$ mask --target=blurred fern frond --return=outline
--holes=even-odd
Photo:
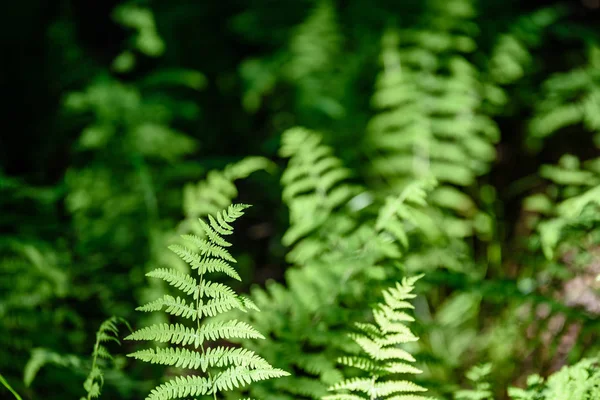
[[[534,147],[540,147],[541,141],[567,127],[579,124],[583,125],[585,129],[595,134],[593,141],[600,147],[600,118],[597,111],[600,106],[600,47],[591,45],[588,51],[588,60],[587,65],[566,72],[554,74],[544,82],[542,97],[537,103],[534,118],[530,121],[528,138]]]
[[[89,400],[100,397],[101,390],[104,384],[104,370],[106,367],[105,361],[113,361],[113,357],[103,343],[112,342],[120,343],[118,336],[118,324],[125,324],[128,328],[128,324],[124,319],[116,317],[112,317],[102,322],[96,334],[96,338],[90,361],[73,354],[61,354],[45,348],[37,348],[33,350],[30,358],[24,370],[24,381],[27,387],[31,385],[42,367],[49,364],[71,369],[78,374],[89,369],[88,373],[83,385],[86,392],[86,396],[81,397],[81,400]]]
[[[371,176],[388,190],[398,191],[415,178],[432,175],[441,183],[432,196],[432,203],[452,213],[447,215],[447,226],[453,236],[463,237],[472,235],[481,226],[473,223],[473,218],[480,214],[473,199],[462,191],[474,185],[477,177],[487,172],[495,156],[494,144],[499,138],[499,132],[493,121],[481,112],[483,84],[479,79],[477,70],[459,53],[471,48],[474,43],[464,32],[453,36],[450,26],[440,23],[441,32],[401,32],[389,31],[383,36],[381,60],[384,68],[379,75],[372,103],[377,113],[371,120],[367,128],[367,144],[371,155],[372,165],[370,171]],[[409,46],[399,46],[403,39]],[[458,18],[449,10],[451,18]]]

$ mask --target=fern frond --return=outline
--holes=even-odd
[[[220,235],[225,235],[233,233],[231,230],[220,224],[213,218],[212,219],[210,225],[206,223],[201,219],[199,219],[200,224],[205,233],[210,239],[210,241],[218,245],[219,246],[228,247],[232,244],[223,239]]]
[[[324,397],[331,400],[349,398],[347,392],[356,392],[358,398],[364,395],[371,399],[375,398],[398,399],[427,399],[417,393],[427,390],[416,383],[403,379],[394,379],[400,374],[421,374],[421,370],[411,365],[416,359],[405,350],[396,345],[419,340],[402,322],[409,322],[413,319],[404,312],[398,310],[413,309],[412,305],[405,300],[416,297],[412,292],[415,283],[421,276],[410,278],[404,278],[401,283],[384,291],[384,301],[373,310],[374,314],[378,314],[381,318],[375,318],[375,324],[357,324],[363,333],[357,333],[351,334],[351,338],[357,343],[365,354],[364,356],[341,357],[338,361],[344,365],[357,368],[368,373],[369,377],[358,377],[347,379],[332,386],[328,389],[339,393]]]
[[[473,389],[467,389],[456,391],[454,394],[454,400],[492,400],[491,386],[486,380],[491,371],[491,364],[486,364],[474,366],[470,368],[466,375],[469,380],[474,387]]]
[[[97,360],[101,359],[112,361],[113,357],[102,343],[113,342],[120,344],[118,337],[119,330],[117,324],[125,324],[129,329],[129,324],[124,319],[116,317],[112,317],[102,322],[96,333],[96,338],[93,350],[91,356],[91,365],[89,365],[89,371],[83,385],[87,395],[80,400],[89,400],[99,397],[104,381],[104,372]],[[30,359],[25,367],[23,380],[27,386],[31,385],[37,374],[42,367],[47,364],[53,364],[79,371],[88,369],[86,361],[77,356],[68,354],[59,354],[43,348],[37,348],[32,351]]]
[[[473,13],[455,13],[455,9],[474,9],[470,1],[448,2],[431,1],[430,5],[431,28],[427,30],[387,31],[382,38],[381,60],[382,70],[378,75],[372,101],[375,114],[368,124],[365,147],[371,161],[368,173],[375,187],[381,188],[381,192],[396,195],[415,180],[431,176],[439,182],[429,200],[446,215],[456,216],[451,226],[440,221],[435,224],[438,237],[441,231],[453,237],[471,236],[478,230],[485,229],[484,225],[474,225],[473,218],[478,212],[475,201],[459,189],[474,186],[477,177],[487,172],[495,156],[494,144],[499,138],[499,130],[493,121],[482,112],[485,88],[475,68],[461,55],[476,48],[470,32],[459,32],[470,23]],[[402,230],[391,224],[387,230],[406,243]]]
[[[75,369],[81,369],[85,368],[85,360],[75,355],[65,354],[59,354],[44,348],[34,348],[31,353],[31,356],[26,365],[23,372],[23,380],[26,386],[30,386],[34,380],[41,368],[47,364],[51,364],[63,367]]]
[[[186,218],[185,225],[190,225],[195,224],[198,218],[209,216],[209,221],[213,227],[211,219],[218,213],[229,206],[238,193],[234,181],[245,178],[254,173],[260,171],[270,171],[274,169],[274,164],[269,160],[263,157],[247,157],[242,160],[235,163],[229,164],[221,171],[210,171],[205,180],[195,184],[189,184],[185,186],[183,198],[183,207]],[[220,234],[227,234],[221,231]]]
[[[349,176],[349,172],[333,155],[332,149],[322,144],[320,136],[316,133],[300,127],[290,129],[283,133],[280,155],[284,157],[290,157],[289,165],[282,175],[281,181],[284,187],[282,195],[283,200],[290,206],[290,226],[283,239],[284,244],[291,245],[321,225],[331,211],[343,205],[355,193],[353,188],[344,182]]]
[[[521,15],[511,24],[510,29],[507,33],[499,35],[490,58],[489,68],[491,79],[495,82],[502,85],[512,84],[525,76],[529,71],[533,65],[533,59],[531,50],[539,46],[543,31],[549,27],[559,19],[564,12],[563,8],[557,7],[550,7],[537,10],[530,14]]]
[[[577,157],[566,153],[560,159],[557,165],[545,165],[540,168],[540,175],[551,183],[546,193],[539,193],[531,196],[524,201],[524,208],[528,211],[539,213],[543,216],[537,224],[537,229],[542,250],[547,259],[553,258],[556,250],[561,243],[567,247],[571,241],[576,242],[584,235],[594,235],[600,226],[599,210],[600,206],[600,157],[581,163]]]
[[[370,398],[376,397],[374,394],[374,386],[375,382],[374,379],[368,378],[352,378],[343,381],[332,386],[329,390],[344,390],[360,392],[367,394]]]
[[[571,366],[566,366],[554,373],[545,380],[538,375],[532,375],[527,378],[527,388],[523,389],[511,387],[508,390],[509,397],[514,400],[529,400],[546,399],[550,400],[559,399],[571,399],[575,400],[586,399],[594,399],[600,397],[600,370],[597,358],[586,358]]]
[[[228,262],[236,262],[225,246],[231,246],[220,236],[233,234],[232,223],[244,213],[248,205],[231,205],[226,209],[208,218],[210,223],[200,222],[205,238],[194,235],[184,235],[184,239],[196,246],[196,251],[175,244],[170,247],[181,259],[189,263],[199,276],[193,277],[173,270],[159,269],[153,271],[147,276],[163,279],[193,299],[190,303],[183,298],[166,295],[137,308],[141,311],[159,311],[165,307],[165,313],[189,319],[196,323],[194,327],[178,324],[157,324],[140,329],[128,336],[127,340],[141,340],[156,341],[182,346],[193,345],[194,349],[176,346],[152,348],[137,351],[127,356],[146,362],[196,370],[207,375],[179,377],[157,386],[146,399],[168,399],[211,394],[240,387],[256,381],[290,375],[286,372],[274,368],[264,359],[249,349],[225,347],[204,347],[207,341],[242,339],[264,339],[263,335],[249,324],[234,319],[206,322],[204,317],[217,317],[233,309],[245,312],[259,309],[250,299],[238,295],[226,284],[208,281],[205,277],[206,273],[219,272],[239,280],[239,275]]]
[[[589,47],[588,63],[582,67],[563,73],[557,73],[547,79],[543,86],[544,90],[543,96],[536,105],[536,114],[530,122],[528,138],[532,145],[539,148],[541,143],[544,139],[566,127],[581,123],[592,132],[598,135],[600,131],[600,118],[598,118],[597,108],[600,103],[600,47],[596,46]]]
[[[401,395],[391,396],[386,399],[388,400],[431,400],[431,398],[430,397],[413,394],[408,394],[406,395]]]
[[[388,196],[376,219],[375,229],[379,232],[389,232],[399,242],[405,247],[408,247],[408,236],[407,232],[408,228],[407,224],[410,223],[415,226],[419,226],[426,231],[426,226],[431,226],[433,221],[428,221],[429,217],[422,213],[419,209],[427,204],[426,199],[437,186],[437,181],[430,176],[413,181],[403,189],[399,196]],[[431,231],[427,234],[431,237],[436,237],[440,233]]]
[[[200,288],[201,293],[207,297],[216,298],[238,298],[241,297],[237,295],[233,289],[226,285],[221,283],[208,281],[204,281],[202,286]]]
[[[380,361],[394,359],[399,359],[412,362],[416,361],[412,355],[403,349],[397,348],[387,348],[385,347],[377,341],[371,340],[365,337],[357,335],[351,336],[362,349],[373,359]]]
[[[370,398],[366,396],[367,395],[362,396],[354,394],[336,394],[334,395],[330,395],[324,396],[323,395],[322,400],[365,400]]]
[[[378,397],[381,396],[388,396],[395,393],[402,392],[424,392],[428,390],[410,381],[401,380],[403,381],[388,381],[377,383],[375,384],[374,391]]]
[[[384,371],[390,374],[419,374],[423,372],[423,371],[409,364],[398,362],[391,362],[384,365]]]

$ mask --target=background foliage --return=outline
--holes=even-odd
[[[568,1],[433,0],[423,1],[360,0],[234,1],[223,2],[118,0],[92,2],[58,1],[53,2],[13,1],[4,17],[2,79],[6,127],[0,137],[0,374],[25,399],[78,398],[101,387],[105,398],[141,399],[166,376],[182,374],[180,369],[137,363],[123,355],[137,351],[136,343],[106,343],[98,358],[99,326],[117,336],[114,315],[136,328],[169,321],[166,316],[134,313],[136,306],[172,292],[168,285],[145,277],[151,269],[171,267],[187,273],[187,265],[165,249],[180,242],[179,235],[199,232],[198,219],[226,208],[233,201],[254,205],[237,226],[233,241],[240,280],[232,288],[249,294],[263,312],[238,317],[254,325],[267,339],[242,343],[291,376],[250,386],[249,394],[263,399],[320,398],[332,386],[358,371],[340,367],[335,359],[356,350],[347,334],[355,323],[370,321],[374,305],[383,302],[382,293],[405,277],[425,273],[416,286],[414,332],[421,340],[406,344],[423,373],[409,378],[439,398],[587,399],[597,394],[600,237],[600,5],[596,0]]]

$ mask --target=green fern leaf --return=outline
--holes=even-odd
[[[153,312],[162,310],[163,307],[166,307],[165,312],[175,316],[181,316],[195,321],[198,316],[198,312],[194,305],[186,303],[185,299],[168,295],[164,295],[163,297],[150,302],[142,306],[136,308],[136,310],[146,312]]]
[[[231,246],[232,244],[223,239],[219,234],[229,234],[233,232],[231,230],[227,230],[222,227],[213,219],[210,225],[206,223],[201,219],[199,219],[200,224],[205,233],[210,239],[210,241],[218,245],[218,246],[227,247]],[[220,232],[216,230],[215,227],[221,228]]]
[[[209,218],[209,223],[200,222],[205,239],[195,235],[184,235],[184,239],[196,246],[197,251],[174,244],[169,248],[194,269],[199,277],[193,277],[175,270],[159,269],[150,272],[148,276],[163,279],[192,298],[192,303],[183,298],[167,295],[141,306],[137,310],[150,312],[163,310],[173,316],[180,316],[195,322],[195,327],[182,324],[158,324],[140,329],[128,336],[127,340],[139,340],[156,341],[181,346],[193,345],[193,349],[172,346],[153,348],[136,351],[128,356],[145,362],[197,370],[206,376],[178,377],[160,385],[151,391],[147,399],[170,399],[211,394],[237,388],[257,381],[290,375],[286,372],[274,368],[265,360],[252,351],[242,348],[218,347],[204,347],[208,341],[240,339],[264,339],[257,329],[246,323],[234,319],[206,322],[204,318],[220,316],[233,309],[245,312],[258,309],[254,302],[237,294],[226,284],[209,281],[206,277],[207,273],[220,272],[234,279],[240,279],[238,274],[229,263],[236,261],[224,247],[232,245],[220,236],[234,233],[231,224],[244,213],[247,205],[233,205]]]
[[[404,300],[414,298],[411,292],[418,277],[406,278],[394,287],[384,291],[384,302],[373,311],[385,317],[375,319],[375,324],[370,324],[361,323],[356,325],[363,332],[350,335],[352,339],[358,344],[366,356],[341,357],[338,361],[344,365],[357,368],[368,373],[370,377],[358,377],[347,379],[333,385],[328,389],[339,393],[324,397],[329,400],[351,398],[355,394],[361,399],[364,394],[367,398],[426,399],[414,392],[425,392],[427,390],[412,381],[393,379],[400,374],[421,374],[421,370],[409,364],[415,361],[414,356],[396,345],[418,340],[402,322],[409,322],[413,319],[405,313],[397,310],[411,309],[412,305]],[[389,329],[389,325],[397,325],[393,329]],[[397,319],[393,314],[398,313]]]
[[[231,367],[215,377],[214,386],[215,390],[224,391],[229,390],[258,381],[275,378],[286,376],[289,374],[288,373],[279,369],[273,368],[249,369],[245,367]]]
[[[264,336],[249,324],[235,320],[231,320],[226,322],[222,322],[208,323],[202,326],[198,335],[200,344],[205,340],[210,340],[214,341],[220,339],[230,338],[257,339],[264,339]]]
[[[232,309],[238,309],[242,311],[246,311],[245,307],[238,297],[233,298],[231,297],[223,297],[221,298],[217,298],[211,299],[207,302],[198,306],[197,311],[200,317],[204,316],[213,317],[219,314],[224,313]]]
[[[185,326],[181,324],[171,324],[163,323],[140,329],[134,332],[125,338],[126,340],[149,341],[155,341],[167,343],[186,345],[194,343],[199,340],[199,338],[194,329]]]
[[[154,388],[145,400],[165,400],[183,398],[190,396],[198,396],[200,395],[211,394],[213,390],[213,383],[212,379],[198,376],[187,376],[183,377],[177,377]]]
[[[225,260],[212,258],[207,259],[182,246],[176,245],[172,245],[168,247],[189,264],[194,269],[199,269],[199,273],[205,273],[220,272],[224,273],[230,277],[242,281],[238,273]]]
[[[196,279],[180,271],[173,269],[162,268],[158,268],[148,273],[145,276],[162,279],[168,283],[172,286],[181,290],[185,293],[189,295],[193,295],[194,299],[196,299],[198,295],[198,284]]]
[[[183,238],[197,247],[197,249],[202,256],[219,258],[231,262],[237,262],[231,255],[228,251],[219,245],[209,240],[202,239],[194,235],[182,235]]]

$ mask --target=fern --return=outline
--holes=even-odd
[[[438,182],[428,199],[428,206],[414,213],[409,232],[413,235],[410,250],[402,260],[404,271],[412,274],[427,273],[439,279],[440,285],[428,298],[429,306],[433,311],[430,333],[420,344],[423,351],[435,359],[436,367],[431,369],[431,379],[441,385],[454,379],[451,375],[462,362],[477,336],[477,316],[482,299],[480,293],[462,293],[448,294],[445,285],[459,281],[482,282],[487,273],[488,259],[479,265],[469,242],[473,236],[488,242],[496,235],[494,223],[490,212],[495,201],[494,189],[486,185],[479,186],[479,178],[488,173],[496,156],[495,145],[500,138],[499,128],[489,115],[490,91],[497,91],[470,60],[477,47],[475,39],[478,29],[475,20],[477,13],[474,1],[425,1],[425,18],[418,24],[424,28],[410,28],[386,31],[382,38],[380,61],[382,67],[376,78],[371,104],[375,114],[368,123],[365,138],[365,150],[371,162],[368,166],[369,188],[373,188],[378,200],[398,194],[419,179],[434,178]],[[498,265],[498,248],[490,245],[487,250]]]
[[[303,121],[314,121],[322,123],[323,120],[340,119],[346,112],[341,103],[343,88],[340,79],[340,66],[339,59],[342,54],[342,34],[335,4],[329,0],[318,0],[309,10],[305,18],[291,29],[287,46],[271,55],[259,58],[251,58],[242,63],[240,70],[245,89],[242,101],[247,111],[256,112],[263,103],[263,99],[279,85],[293,88],[291,99],[294,111]],[[303,4],[297,11],[305,13],[306,8]]]
[[[119,344],[117,323],[124,323],[129,327],[126,321],[120,318],[112,317],[103,322],[100,326],[96,334],[96,340],[92,354],[92,363],[90,371],[84,383],[84,387],[87,393],[87,397],[82,397],[81,400],[90,399],[99,397],[104,381],[103,373],[97,362],[100,358],[112,360],[112,357],[106,348],[102,343],[113,341]]]
[[[530,14],[518,16],[510,25],[509,31],[498,36],[489,60],[489,74],[492,81],[501,85],[508,85],[516,83],[527,75],[534,67],[534,58],[530,51],[542,45],[543,33],[564,14],[564,9],[557,7],[549,7],[536,10]]]
[[[330,68],[334,62],[335,56],[339,51],[341,39],[335,19],[335,10],[332,2],[325,0],[320,0],[304,22],[298,26],[290,44],[290,55],[291,59],[287,68],[287,72],[291,79],[300,80],[317,72]]]
[[[209,223],[200,221],[205,234],[204,238],[193,235],[184,236],[189,244],[195,247],[196,251],[175,244],[169,248],[198,272],[198,278],[175,271],[160,269],[152,271],[148,275],[161,279],[184,292],[191,300],[166,295],[137,309],[146,312],[159,311],[165,308],[165,312],[195,322],[194,326],[187,327],[182,324],[159,324],[137,330],[125,339],[132,340],[159,341],[176,345],[193,345],[193,349],[172,346],[141,350],[128,355],[148,363],[167,365],[182,368],[199,369],[204,375],[178,377],[160,385],[151,391],[147,399],[167,399],[191,396],[210,395],[240,387],[254,382],[289,375],[282,370],[274,368],[262,358],[250,350],[221,347],[205,348],[205,341],[238,338],[264,338],[261,334],[249,325],[235,320],[222,323],[200,323],[208,317],[212,317],[234,309],[245,311],[258,308],[249,299],[239,296],[226,285],[210,281],[205,277],[212,272],[222,272],[237,280],[241,279],[229,263],[236,261],[225,248],[231,245],[222,237],[233,233],[233,228],[230,224],[243,215],[247,205],[230,205],[227,209],[209,217]]]
[[[597,359],[584,359],[572,366],[566,366],[553,374],[546,380],[537,375],[531,375],[527,380],[527,389],[521,389],[512,387],[508,389],[508,393],[511,399],[516,400],[582,400],[595,399],[600,396],[600,370]]]
[[[419,209],[427,206],[427,199],[431,192],[437,185],[436,179],[430,177],[425,179],[417,180],[406,186],[406,187],[399,196],[388,196],[384,205],[380,211],[376,221],[375,229],[381,232],[385,231],[393,235],[395,239],[405,247],[409,247],[408,238],[408,230],[417,228],[424,232],[429,237],[440,236],[439,228],[435,226],[434,221]],[[407,228],[407,224],[411,225]]]
[[[453,236],[461,237],[470,236],[477,230],[486,231],[485,227],[472,222],[481,215],[472,198],[460,191],[458,187],[467,188],[473,186],[477,177],[487,172],[495,156],[494,144],[499,138],[499,132],[494,122],[482,112],[484,86],[474,66],[469,63],[463,55],[474,50],[472,17],[475,12],[471,2],[430,2],[431,12],[430,30],[387,31],[382,38],[381,62],[383,67],[377,78],[372,104],[376,113],[367,126],[366,143],[372,163],[369,172],[375,184],[385,189],[398,192],[416,177],[432,175],[441,183],[432,196],[432,203],[452,213],[446,212],[446,224]]]
[[[251,397],[270,399],[279,398],[291,399],[304,398],[318,399],[327,394],[327,388],[342,378],[335,364],[335,356],[352,348],[352,341],[344,335],[343,329],[349,322],[361,320],[370,300],[375,300],[375,289],[395,279],[398,269],[396,262],[423,226],[431,227],[432,221],[423,213],[425,201],[435,184],[427,179],[413,183],[397,196],[390,196],[386,205],[374,205],[372,194],[342,179],[331,187],[326,180],[320,184],[323,176],[344,176],[345,170],[330,148],[321,144],[319,133],[295,128],[284,133],[280,155],[292,155],[283,179],[284,198],[290,209],[290,231],[295,232],[288,259],[295,264],[285,272],[286,285],[270,281],[264,289],[253,287],[252,298],[264,312],[249,314],[238,313],[240,317],[249,320],[268,337],[267,341],[241,341],[285,370],[296,370],[298,374],[271,382],[260,383],[251,387]],[[318,165],[332,165],[331,169],[323,172]],[[336,192],[344,194],[340,200],[332,201]],[[297,207],[298,213],[291,213]]]
[[[336,9],[333,2],[329,0],[319,0],[306,18],[294,31],[289,44],[289,58],[282,67],[283,77],[297,88],[297,111],[300,115],[308,117],[312,114],[322,115],[331,118],[338,119],[344,115],[345,111],[339,100],[341,89],[335,85],[339,82],[335,79],[338,73],[338,60],[342,53],[342,36],[337,21]]]
[[[205,179],[195,184],[186,184],[184,188],[183,197],[183,210],[186,218],[179,230],[185,231],[195,227],[200,228],[196,223],[199,218],[217,214],[221,210],[227,208],[238,193],[234,181],[246,178],[253,173],[262,170],[270,172],[274,169],[274,164],[266,158],[260,157],[247,157],[237,162],[229,164],[222,170],[213,170],[208,173]]]
[[[104,372],[102,366],[101,361],[113,361],[113,358],[104,344],[111,341],[120,344],[118,337],[118,323],[124,324],[129,327],[128,323],[124,319],[116,317],[112,317],[102,322],[96,334],[96,338],[93,350],[91,356],[91,363],[89,367],[84,359],[72,354],[61,354],[42,348],[37,348],[33,350],[30,358],[24,370],[24,381],[26,386],[30,386],[41,368],[47,364],[52,364],[72,369],[78,372],[89,368],[89,372],[84,382],[83,386],[87,394],[85,397],[81,397],[81,400],[89,400],[100,397],[101,390],[104,384]]]
[[[341,161],[333,156],[331,148],[322,144],[320,135],[305,128],[295,127],[283,132],[281,147],[279,152],[281,156],[290,158],[289,163],[282,175],[281,180],[283,186],[282,199],[289,206],[290,226],[282,238],[283,244],[289,246],[295,243],[295,250],[288,255],[289,261],[304,262],[309,256],[319,253],[319,243],[311,239],[301,240],[319,229],[332,216],[333,212],[345,206],[355,196],[361,193],[359,188],[346,182],[350,175],[350,171],[342,165]],[[346,224],[354,225],[350,221],[346,219]]]
[[[542,95],[536,105],[535,117],[530,121],[528,139],[532,147],[540,147],[541,141],[564,128],[577,124],[582,124],[588,130],[595,133],[595,144],[600,147],[600,118],[597,112],[600,102],[600,47],[590,45],[587,65],[567,72],[555,74],[545,81]]]
[[[538,213],[542,216],[536,224],[539,232],[542,250],[548,259],[553,258],[555,250],[560,243],[568,246],[566,238],[570,236],[570,242],[576,242],[581,239],[581,235],[573,235],[577,230],[585,235],[594,232],[598,228],[600,215],[600,168],[600,158],[592,159],[582,164],[577,157],[567,154],[560,158],[558,165],[544,165],[540,170],[540,175],[551,183],[545,193],[538,193],[527,198],[524,203],[524,209],[528,211]],[[565,235],[570,229],[571,235]]]
[[[590,231],[597,222],[599,213],[593,209],[599,206],[600,176],[600,158],[595,158],[582,163],[574,155],[564,154],[557,165],[543,165],[539,174],[553,184],[546,193],[537,194],[527,199],[524,206],[528,210],[541,213],[548,217],[538,225],[543,251],[548,258],[552,258],[555,248],[561,240],[563,231],[568,227],[584,223],[583,230]],[[585,67],[553,76],[545,83],[543,96],[537,105],[537,112],[530,124],[530,139],[540,141],[564,128],[580,124],[600,138],[600,120],[597,115],[597,110],[600,99],[600,75],[597,70],[600,63],[600,49],[592,47],[589,53],[589,63]],[[596,147],[600,147],[600,141],[596,140]]]
[[[486,381],[491,372],[491,364],[489,364],[474,366],[468,371],[466,375],[468,379],[474,387],[473,389],[469,389],[459,390],[454,393],[454,400],[493,400],[491,391],[490,390],[491,385]]]
[[[190,270],[189,264],[173,252],[164,252],[164,248],[172,245],[185,246],[187,242],[181,235],[188,234],[199,236],[206,235],[202,223],[199,219],[214,215],[231,205],[232,201],[238,194],[235,181],[245,178],[258,171],[265,170],[270,173],[275,166],[272,162],[262,157],[247,157],[237,162],[227,164],[223,170],[210,170],[204,179],[196,183],[188,183],[184,186],[182,208],[184,219],[174,229],[155,231],[151,242],[153,257],[146,270],[159,274],[164,273],[173,274],[176,270],[179,274],[188,275]],[[167,294],[166,278],[152,279],[149,287],[145,290],[142,302]],[[166,323],[155,315],[151,323]],[[147,275],[154,278],[154,275]]]
[[[421,276],[411,278],[405,278],[393,288],[383,291],[384,301],[373,311],[374,323],[356,323],[360,333],[351,334],[352,339],[360,346],[362,354],[343,357],[338,360],[341,364],[361,370],[368,373],[368,377],[356,377],[347,379],[332,386],[328,389],[338,393],[323,397],[324,400],[375,399],[382,398],[405,400],[423,400],[429,398],[420,394],[427,389],[409,380],[399,378],[397,374],[419,374],[423,371],[411,365],[415,360],[411,354],[397,346],[419,340],[404,323],[415,321],[405,310],[414,308],[408,301],[416,296],[412,292],[415,283]]]

